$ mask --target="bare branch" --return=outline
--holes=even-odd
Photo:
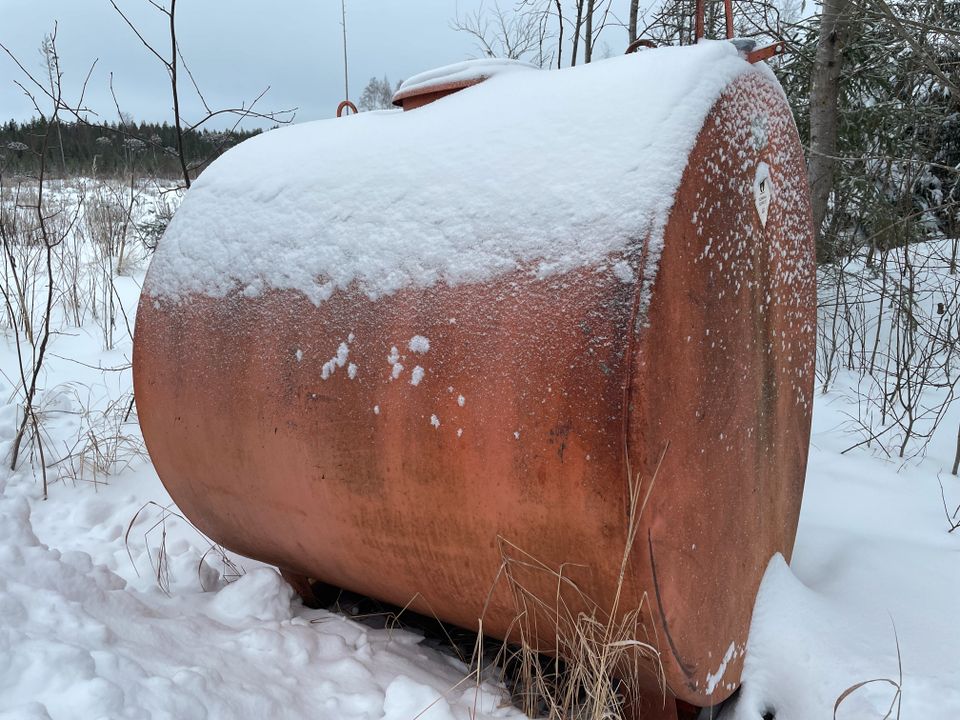
[[[143,36],[134,24],[129,19],[117,5],[114,0],[109,0],[114,9],[120,16],[141,42],[145,48],[149,51],[167,68],[168,72],[172,72],[171,65]],[[165,10],[152,0],[147,0],[153,5],[159,9],[167,15],[171,15]]]

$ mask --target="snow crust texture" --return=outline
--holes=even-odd
[[[148,516],[135,528],[134,557],[145,572],[136,578],[133,563],[123,555],[122,522],[133,513],[128,476],[125,491],[106,490],[100,498],[89,487],[56,487],[57,500],[39,520],[30,513],[36,497],[32,483],[10,489],[0,475],[0,720],[74,720],[81,718],[181,720],[311,717],[375,720],[421,717],[437,720],[467,720],[476,701],[480,718],[523,717],[519,712],[504,707],[492,687],[462,683],[467,667],[418,645],[421,637],[402,631],[375,630],[323,611],[310,611],[293,601],[293,592],[274,569],[245,561],[248,572],[232,583],[215,582],[208,592],[199,592],[197,542],[185,525],[172,520],[167,527],[171,567],[178,578],[169,597],[159,590],[139,549],[141,536],[154,520]],[[36,523],[64,549],[49,547],[36,536]],[[157,480],[147,471],[148,493],[163,493]],[[208,561],[199,563],[201,576],[217,577]],[[87,550],[66,549],[75,544]]]
[[[520,269],[541,277],[599,263],[633,244],[649,242],[654,258],[689,153],[711,107],[730,82],[746,72],[765,72],[744,61],[729,42],[706,42],[693,47],[667,47],[557,71],[503,73],[413,112],[373,112],[279,129],[246,141],[217,160],[193,185],[157,249],[146,285],[149,296],[180,299],[194,292],[219,297],[237,289],[252,297],[268,289],[298,289],[317,304],[356,281],[371,299],[405,288],[478,281]],[[629,282],[622,267],[609,270]]]

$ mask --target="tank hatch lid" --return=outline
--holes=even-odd
[[[517,60],[502,58],[485,58],[459,62],[420,73],[404,81],[393,96],[393,104],[408,110],[431,102],[444,96],[479,83],[493,76],[509,72],[539,69],[535,66]]]

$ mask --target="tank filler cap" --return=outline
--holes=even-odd
[[[456,63],[431,70],[415,75],[402,83],[392,98],[392,103],[408,111],[470,86],[478,84],[492,76],[514,71],[537,70],[537,67],[521,61],[502,58],[484,58]]]

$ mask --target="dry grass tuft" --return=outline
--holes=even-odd
[[[166,546],[167,534],[167,524],[172,520],[178,520],[197,533],[209,545],[197,563],[197,574],[201,588],[205,591],[212,589],[205,586],[203,569],[207,558],[212,555],[219,564],[218,572],[225,582],[229,583],[239,579],[244,573],[243,569],[232,560],[222,546],[213,542],[180,513],[171,509],[171,505],[165,506],[150,500],[139,508],[131,519],[124,535],[124,541],[130,561],[139,577],[140,573],[131,549],[131,536],[134,526],[143,515],[154,521],[143,534],[143,540],[151,565],[151,569],[158,586],[165,594],[170,595],[170,574],[169,557]]]
[[[833,710],[833,720],[837,720],[837,714],[839,709],[848,698],[863,688],[875,684],[881,684],[893,687],[895,691],[888,710],[881,720],[899,720],[901,714],[903,674],[902,669],[902,661],[898,635],[894,624],[893,628],[898,660],[898,681],[890,678],[875,678],[857,683],[847,688],[840,694],[835,702]]]
[[[571,564],[552,569],[506,539],[498,538],[502,561],[497,583],[504,580],[513,598],[517,613],[510,635],[519,639],[518,645],[504,643],[494,662],[501,668],[501,679],[514,675],[513,700],[529,717],[546,717],[552,720],[610,720],[621,717],[625,702],[635,702],[643,688],[658,687],[665,703],[666,699],[662,666],[655,637],[650,637],[645,620],[650,613],[647,595],[643,593],[639,607],[623,608],[623,590],[639,522],[656,480],[656,471],[648,483],[644,484],[638,475],[629,482],[628,532],[621,560],[615,595],[609,609],[605,609],[587,595],[569,575]],[[531,573],[549,576],[555,589],[554,597],[540,598],[519,579]],[[547,649],[538,646],[538,627],[556,628],[555,645],[549,649],[549,658],[540,653]],[[479,684],[483,664],[479,645],[474,659],[475,675]],[[587,612],[571,610],[571,605],[589,608]]]

